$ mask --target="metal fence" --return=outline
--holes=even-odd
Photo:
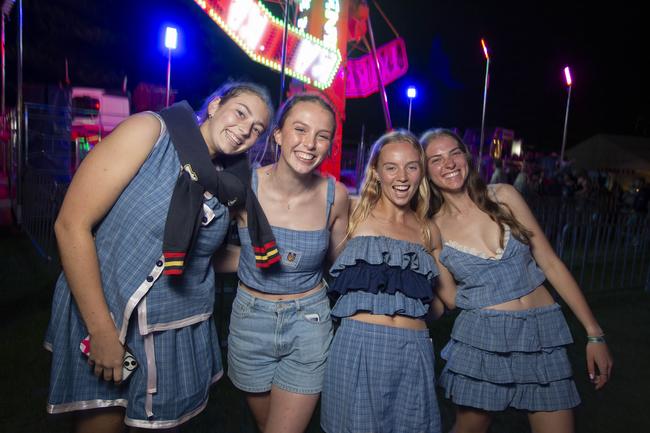
[[[6,125],[10,128],[8,145],[7,172],[12,210],[22,228],[32,241],[38,253],[48,261],[56,256],[56,244],[53,232],[53,224],[68,186],[75,163],[75,143],[71,140],[70,129],[72,114],[70,108],[39,104],[25,104],[24,119],[24,142],[21,149],[18,144],[15,110],[8,113]]]
[[[607,200],[589,203],[584,203],[552,197],[536,200],[531,206],[542,228],[558,255],[562,259],[574,276],[583,290],[587,292],[608,290],[631,289],[641,289],[650,290],[650,216],[624,209],[619,203]]]

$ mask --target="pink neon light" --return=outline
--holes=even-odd
[[[481,44],[483,49],[486,60],[489,60],[489,56],[487,47],[484,39],[482,37],[481,42]]]
[[[566,80],[567,86],[571,86],[572,84],[572,80],[569,67],[567,65],[564,69],[564,72]]]

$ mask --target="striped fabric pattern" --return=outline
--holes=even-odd
[[[256,267],[265,269],[280,261],[281,257],[278,250],[275,240],[267,243],[261,247],[253,247],[255,255]]]
[[[184,264],[186,253],[184,252],[163,252],[164,259],[164,268],[163,275],[181,275],[183,272]]]

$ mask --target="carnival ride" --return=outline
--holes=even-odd
[[[253,0],[194,0],[197,4],[252,60],[280,72],[280,102],[286,97],[297,91],[318,91],[325,95],[335,108],[338,124],[343,126],[345,118],[345,103],[347,98],[364,98],[379,91],[387,131],[392,128],[385,87],[408,71],[408,62],[404,40],[398,34],[377,3],[373,1],[375,7],[393,31],[396,38],[378,47],[375,44],[368,1],[363,0],[277,0],[264,2]],[[322,164],[321,171],[339,178],[341,173],[342,131],[341,127],[337,129],[330,156]],[[290,85],[286,86],[285,74],[293,79]],[[358,148],[358,156],[363,158],[363,148]]]

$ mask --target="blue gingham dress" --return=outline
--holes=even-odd
[[[572,408],[581,402],[572,378],[572,372],[565,346],[574,342],[558,304],[520,311],[493,310],[486,307],[522,297],[542,285],[546,277],[537,266],[528,246],[509,234],[510,230],[506,226],[503,251],[493,258],[450,241],[446,242],[439,258],[457,280],[456,305],[462,309],[454,324],[450,340],[440,354],[447,361],[439,381],[455,404],[491,411],[499,411],[509,407],[532,411],[553,411]]]
[[[52,314],[45,340],[45,347],[52,351],[50,390],[47,409],[51,413],[119,406],[126,408],[125,424],[136,427],[163,429],[177,426],[200,412],[207,405],[208,387],[223,374],[217,334],[212,317],[215,292],[214,273],[211,264],[211,257],[224,238],[229,224],[228,210],[213,197],[205,195],[203,209],[203,221],[182,278],[163,276],[162,242],[165,220],[173,188],[181,167],[174,148],[161,120],[162,127],[161,136],[143,165],[97,228],[95,240],[105,297],[121,339],[130,349],[140,365],[125,383],[118,385],[96,378],[79,348],[80,342],[88,333],[68,286],[64,272],[58,279],[53,300]]]
[[[330,270],[333,280],[329,288],[330,294],[338,298],[331,315],[342,319],[335,336],[327,363],[321,405],[321,426],[328,433],[355,432],[440,433],[440,418],[435,389],[434,356],[433,346],[427,330],[416,330],[371,324],[347,318],[359,312],[422,318],[427,314],[438,272],[432,257],[421,245],[401,240],[380,236],[359,236],[349,240],[346,247]]]

